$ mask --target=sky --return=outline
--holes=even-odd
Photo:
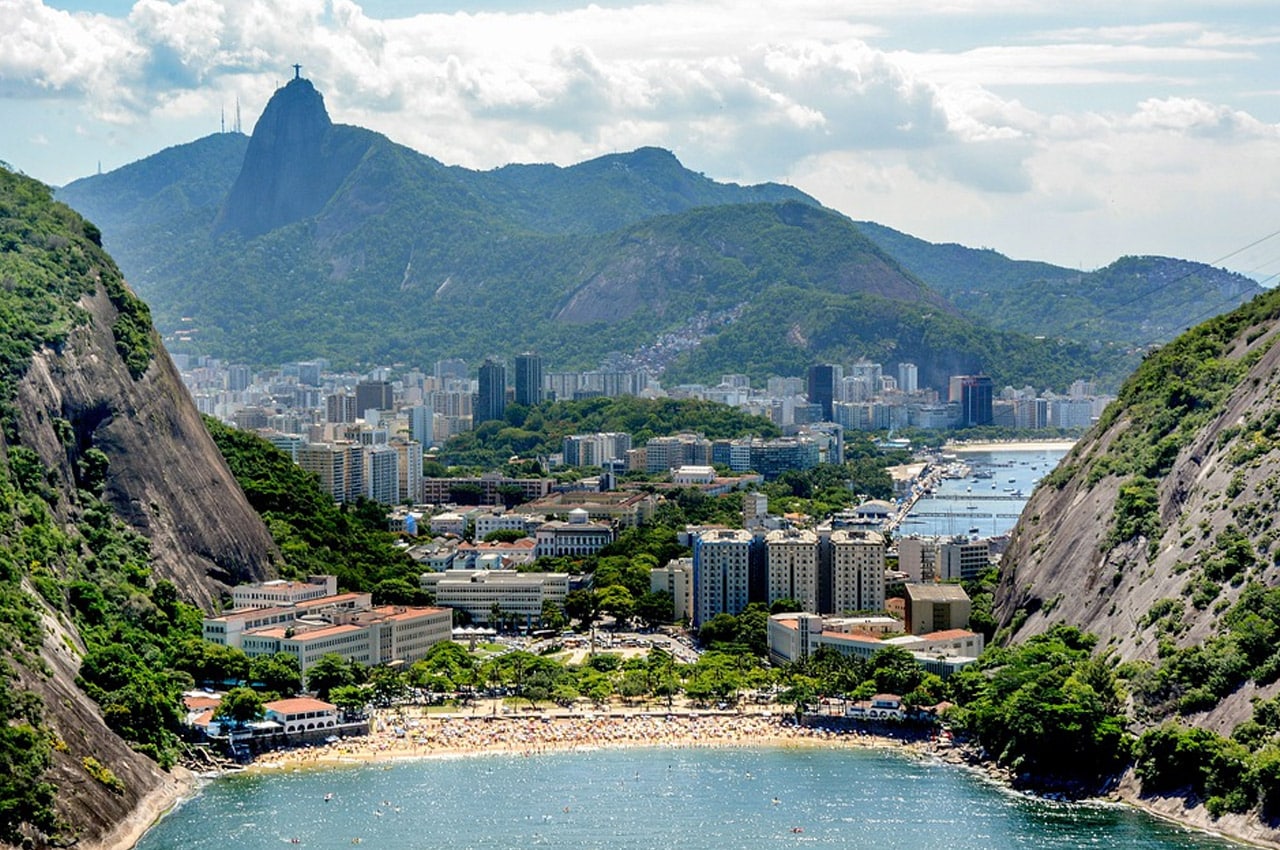
[[[333,121],[364,126],[449,164],[487,170],[511,162],[571,163],[648,144],[671,149],[687,167],[720,181],[789,183],[855,219],[870,219],[925,239],[991,248],[1011,256],[1091,270],[1130,253],[1173,256],[1226,266],[1273,285],[1280,270],[1280,21],[1272,0],[681,0],[580,2],[353,0],[0,0],[0,161],[56,186],[234,126],[237,104],[245,133],[296,62],[323,95]]]

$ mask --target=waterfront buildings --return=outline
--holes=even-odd
[[[345,660],[371,665],[400,661],[410,663],[424,657],[432,645],[451,638],[452,616],[447,609],[431,607],[374,606],[368,593],[335,594],[316,597],[311,587],[333,590],[337,580],[330,576],[319,576],[304,584],[271,582],[234,588],[232,597],[250,603],[203,620],[202,633],[205,640],[242,649],[250,657],[285,652],[296,657],[303,675],[323,654],[336,653]]]
[[[666,591],[673,598],[673,617],[676,622],[691,621],[693,617],[694,605],[693,586],[694,558],[674,559],[664,566],[650,570],[650,592]]]
[[[788,663],[808,657],[824,646],[843,654],[868,660],[883,649],[892,647],[908,651],[918,663],[928,671],[945,677],[975,662],[985,646],[982,634],[960,628],[941,630],[927,633],[889,636],[864,630],[856,619],[825,618],[817,614],[798,612],[772,615],[766,628],[770,659],[776,663]]]

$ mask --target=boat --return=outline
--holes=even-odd
[[[969,534],[976,535],[980,533],[980,529],[977,527],[971,527],[969,530]]]

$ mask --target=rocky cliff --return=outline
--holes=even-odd
[[[373,135],[348,128],[334,128],[320,94],[307,79],[296,78],[274,94],[255,126],[240,171],[215,224],[215,232],[233,231],[245,237],[254,237],[314,215],[322,209],[366,151]]]
[[[1097,634],[1102,647],[1128,666],[1134,713],[1139,729],[1172,717],[1226,736],[1253,714],[1252,700],[1280,692],[1270,666],[1276,625],[1271,610],[1259,604],[1280,581],[1280,549],[1275,522],[1280,501],[1280,391],[1280,292],[1268,292],[1229,314],[1194,329],[1149,355],[1096,425],[1032,495],[1003,560],[995,612],[1007,638],[1016,641],[1064,622]]]
[[[208,434],[151,325],[145,307],[129,291],[100,245],[97,229],[51,199],[47,187],[0,169],[0,504],[0,708],[0,797],[4,797],[0,844],[102,843],[155,791],[174,788],[174,778],[157,764],[161,749],[144,743],[139,731],[154,724],[153,706],[169,704],[150,689],[178,684],[103,666],[118,640],[121,660],[155,667],[140,634],[179,634],[178,623],[213,607],[231,583],[266,578],[278,556],[266,529],[247,503]],[[84,663],[97,652],[94,699],[84,683]]]

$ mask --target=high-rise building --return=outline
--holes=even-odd
[[[962,376],[960,387],[961,419],[962,427],[993,425],[993,398],[994,394],[992,378],[984,375]]]
[[[539,355],[532,353],[525,353],[515,356],[515,400],[517,404],[532,406],[541,403],[544,399],[542,361]]]
[[[843,376],[841,366],[829,364],[816,364],[809,367],[807,375],[807,399],[810,404],[815,404],[821,407],[823,421],[832,421],[833,416],[832,405],[836,398],[837,388],[841,383]]]
[[[486,358],[479,371],[478,392],[474,407],[473,417],[475,424],[504,418],[506,405],[506,369],[504,364]]]
[[[903,362],[898,365],[898,388],[901,392],[909,394],[917,392],[919,388],[918,381],[918,369],[915,363]]]
[[[336,393],[326,397],[326,410],[325,421],[332,423],[350,423],[355,421],[358,416],[355,396],[344,393]]]
[[[367,410],[391,411],[394,406],[392,384],[388,381],[369,381],[357,383],[355,391],[355,400],[357,416],[363,416]]]
[[[423,404],[408,408],[407,412],[410,436],[423,447],[428,447],[434,445],[434,418],[435,412],[432,405]]]
[[[745,530],[716,530],[701,533],[694,539],[693,572],[693,622],[695,626],[703,624],[719,613],[739,614],[750,602],[750,579],[752,534]]]
[[[885,605],[885,538],[878,532],[862,530],[838,529],[831,533],[832,559],[832,608],[834,613],[883,610]]]
[[[365,493],[368,498],[385,505],[394,505],[400,503],[399,453],[393,446],[383,443],[366,446],[363,456],[365,467]]]
[[[246,365],[231,365],[227,367],[227,390],[234,392],[241,392],[248,388],[252,377],[250,368]]]
[[[768,601],[771,605],[778,600],[789,599],[797,601],[805,612],[818,613],[818,555],[819,541],[815,532],[807,530],[788,529],[769,532],[766,536]]]

